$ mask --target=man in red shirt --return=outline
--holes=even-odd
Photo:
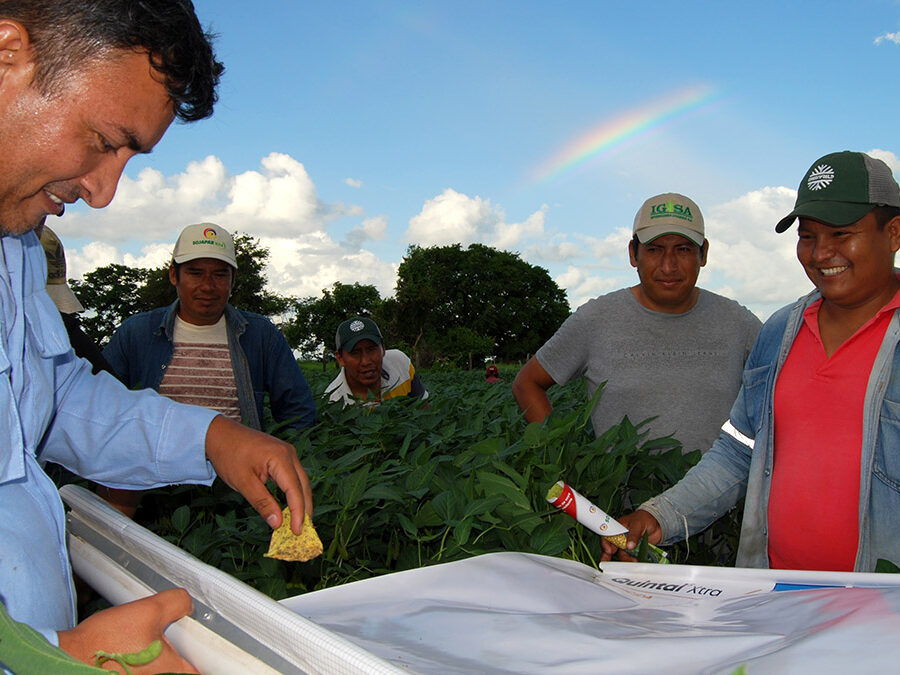
[[[629,528],[628,546],[632,548],[646,531],[651,543],[668,543],[703,529],[746,494],[745,511],[737,562],[739,566],[871,572],[879,558],[900,562],[900,542],[896,536],[900,511],[900,405],[896,394],[900,391],[900,284],[893,259],[900,246],[900,190],[887,164],[862,153],[843,152],[826,155],[812,165],[800,185],[794,210],[778,223],[775,231],[784,232],[798,219],[797,257],[817,291],[775,314],[764,326],[745,368],[743,387],[714,448],[675,486],[620,520]],[[604,541],[605,560],[617,552]]]

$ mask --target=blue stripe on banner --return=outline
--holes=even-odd
[[[773,589],[773,591],[788,591],[805,590],[827,588],[845,588],[845,586],[822,584],[799,584],[778,582]]]

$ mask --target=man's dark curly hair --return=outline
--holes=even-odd
[[[22,24],[30,36],[36,68],[33,84],[43,95],[51,95],[67,75],[92,62],[110,57],[115,50],[136,50],[149,52],[153,67],[163,75],[166,89],[174,104],[176,117],[186,123],[211,116],[217,97],[216,89],[224,66],[216,60],[212,45],[213,37],[201,27],[191,0],[0,0],[0,17],[15,20]]]

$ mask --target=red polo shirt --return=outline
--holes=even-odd
[[[818,318],[821,300],[806,309],[802,325],[779,375],[775,386],[774,463],[768,511],[768,551],[771,568],[852,571],[857,553],[859,532],[859,494],[864,398],[873,364],[895,309],[900,305],[899,293],[827,359],[819,331]]]

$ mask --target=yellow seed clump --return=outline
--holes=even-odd
[[[283,511],[283,520],[281,526],[273,531],[268,552],[263,556],[288,561],[308,561],[323,553],[323,545],[308,515],[304,513],[303,527],[300,535],[294,535],[290,527],[291,515],[289,507],[285,507]]]
[[[611,536],[604,536],[604,538],[612,543],[622,550],[626,550],[627,538],[625,534],[619,534]]]
[[[546,495],[546,500],[551,502],[558,498],[562,493],[564,488],[564,484],[560,481],[551,486]]]

